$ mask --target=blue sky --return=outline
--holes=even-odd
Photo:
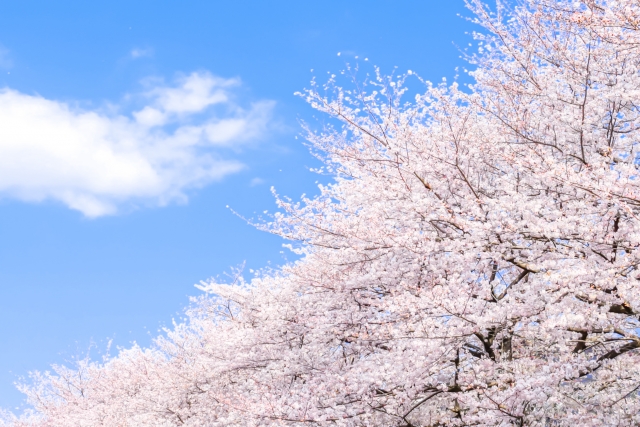
[[[112,339],[114,346],[128,346],[133,340],[147,346],[158,329],[178,319],[189,298],[199,293],[192,285],[245,262],[247,269],[282,264],[288,256],[279,239],[256,230],[230,212],[227,205],[246,217],[275,208],[269,187],[295,199],[315,192],[317,177],[306,169],[318,165],[298,139],[300,119],[320,128],[323,120],[293,93],[306,88],[314,75],[320,81],[344,68],[346,63],[360,63],[363,74],[376,64],[385,72],[412,70],[433,81],[454,77],[456,66],[465,66],[456,47],[468,45],[471,26],[456,14],[468,15],[461,0],[241,1],[40,1],[0,2],[0,149],[0,349],[0,407],[17,408],[23,398],[12,383],[31,371],[83,356],[94,342],[97,355]]]

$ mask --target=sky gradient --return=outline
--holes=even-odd
[[[19,408],[22,398],[12,383],[29,372],[84,356],[93,344],[95,356],[104,352],[110,339],[114,348],[136,342],[145,345],[200,292],[192,285],[246,262],[246,270],[280,265],[293,257],[282,249],[282,240],[254,229],[226,207],[248,218],[275,207],[270,187],[292,198],[315,193],[316,182],[328,180],[307,171],[318,164],[302,144],[300,119],[320,129],[324,120],[293,93],[306,88],[314,75],[319,82],[345,68],[345,63],[359,64],[362,77],[379,65],[383,73],[413,71],[434,82],[452,78],[464,64],[459,49],[472,41],[466,33],[474,27],[456,15],[468,15],[461,0],[332,1],[312,2],[288,1],[59,1],[26,1],[0,3],[0,170],[0,348],[0,407]]]

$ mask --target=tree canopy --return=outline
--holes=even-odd
[[[311,105],[341,124],[308,134],[309,143],[336,181],[320,188],[320,194],[297,203],[277,196],[280,212],[260,227],[291,240],[300,260],[246,281],[239,275],[229,284],[206,283],[203,296],[190,308],[188,321],[175,326],[149,348],[133,347],[102,363],[85,361],[73,368],[56,366],[53,373],[36,374],[33,384],[22,386],[36,412],[6,421],[13,426],[406,426],[615,426],[640,424],[639,283],[640,193],[637,158],[640,91],[640,4],[635,0],[523,0],[513,9],[500,2],[491,9],[478,0],[467,0],[479,28],[476,53],[469,55],[471,86],[426,84],[425,92],[407,103],[406,79],[418,78],[412,75],[376,75],[343,88],[333,78],[302,93]]]

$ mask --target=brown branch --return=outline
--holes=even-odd
[[[574,353],[578,353],[582,351],[586,348],[586,340],[588,336],[588,332],[586,331],[581,331],[580,334],[580,339],[577,343],[572,352]]]
[[[479,332],[473,334],[481,341],[485,352],[493,361],[496,361],[496,357],[495,353],[492,348],[492,346],[497,330],[495,327],[488,329],[488,331],[486,339],[483,334]]]

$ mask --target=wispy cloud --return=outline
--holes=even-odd
[[[12,68],[13,64],[13,62],[10,55],[10,51],[7,48],[0,44],[0,68],[3,69],[7,69]]]
[[[252,187],[257,186],[263,184],[264,184],[265,181],[262,178],[256,177],[250,181],[250,186]]]
[[[136,59],[144,57],[152,57],[154,53],[154,50],[150,48],[135,48],[130,51],[130,56],[132,59]]]
[[[186,201],[188,189],[201,187],[243,168],[242,162],[223,157],[220,146],[237,147],[263,133],[269,121],[273,105],[270,101],[257,102],[246,108],[241,108],[233,102],[232,91],[241,84],[237,79],[223,79],[207,73],[192,73],[168,85],[157,83],[140,96],[147,104],[130,115],[105,113],[99,110],[79,110],[66,103],[8,89],[0,90],[0,195],[30,202],[49,200],[59,201],[89,217],[96,217],[116,213],[126,206],[149,205],[162,206],[174,201]]]

